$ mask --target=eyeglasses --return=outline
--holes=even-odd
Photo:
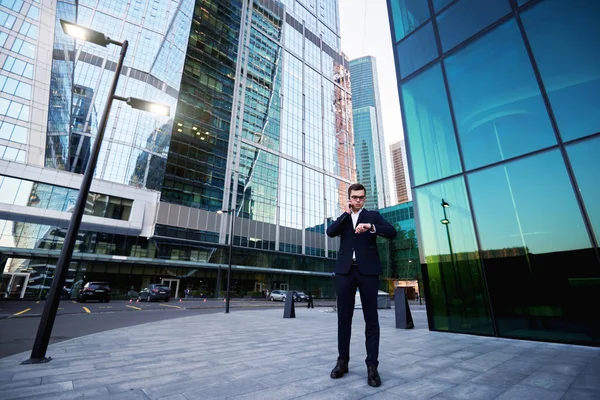
[[[350,196],[351,200],[356,201],[362,201],[364,200],[366,196]]]

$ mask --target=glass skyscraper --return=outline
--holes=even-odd
[[[594,345],[600,345],[599,313],[587,310],[600,302],[600,263],[599,259],[600,209],[599,161],[600,141],[600,52],[599,1],[523,0],[388,0],[389,11],[417,223],[430,327],[434,330]]]
[[[86,280],[106,280],[122,295],[133,285],[137,290],[153,282],[166,282],[179,297],[184,289],[216,296],[226,287],[219,271],[228,264],[228,244],[233,241],[232,291],[239,296],[274,288],[313,290],[315,295],[332,296],[331,273],[339,242],[326,236],[324,227],[342,212],[347,196],[347,187],[355,180],[352,117],[352,102],[347,59],[340,51],[338,0],[191,0],[85,1],[65,0],[42,7],[55,26],[39,34],[46,46],[29,65],[10,61],[0,74],[13,77],[7,68],[17,68],[27,83],[40,77],[41,83],[36,97],[41,112],[35,112],[37,133],[28,132],[9,103],[10,119],[4,117],[0,145],[12,145],[18,152],[0,162],[0,221],[0,252],[4,273],[2,295],[43,297],[49,285],[96,132],[120,50],[115,46],[103,47],[70,39],[60,29],[60,18],[78,23],[130,44],[116,95],[170,104],[171,116],[161,117],[132,109],[119,101],[114,102],[66,284],[76,289]],[[22,9],[6,11],[16,29],[33,18],[36,1],[24,1]],[[10,31],[3,46],[12,46]],[[230,214],[234,217],[233,232],[230,236]],[[18,61],[27,57],[17,52],[13,58]],[[9,2],[1,1],[0,10],[5,11]],[[13,293],[16,286],[23,288],[22,293]]]
[[[388,175],[387,155],[384,137],[376,59],[372,55],[350,60],[350,70],[353,101],[354,135],[354,145],[356,160],[357,180],[366,187],[367,198],[365,204],[366,209],[380,209],[391,205]]]
[[[399,204],[406,202],[412,199],[412,197],[408,185],[408,174],[406,158],[406,149],[404,140],[390,144],[390,151],[393,175],[394,186],[396,194],[396,199]]]

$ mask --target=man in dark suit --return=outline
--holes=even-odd
[[[379,275],[383,272],[376,245],[376,239],[378,235],[392,240],[397,234],[395,228],[390,224],[376,211],[370,211],[363,208],[367,192],[362,184],[354,183],[348,189],[348,199],[347,210],[327,228],[327,235],[331,237],[341,236],[341,241],[335,268],[335,283],[337,296],[338,334],[338,358],[337,363],[331,374],[331,378],[339,378],[348,372],[349,353],[352,319],[355,303],[355,296],[357,288],[359,289],[363,313],[366,325],[366,363],[368,371],[368,385],[375,387],[381,386],[381,380],[377,370],[378,364],[379,342],[380,335],[377,306],[377,298],[379,287]]]

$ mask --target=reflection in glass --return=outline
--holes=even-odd
[[[598,156],[600,153],[600,138],[596,137],[591,139],[567,146],[567,151],[576,180],[595,234],[597,244],[600,240],[600,202],[600,186],[597,179],[600,175],[600,159]]]
[[[394,21],[395,38],[397,42],[400,40],[418,27],[430,18],[429,6],[427,1],[419,0],[391,0],[390,3]]]
[[[512,19],[445,60],[449,87],[454,107],[455,116],[466,169],[472,169],[517,156],[555,144],[556,138],[522,39],[515,21]]]
[[[421,244],[421,253],[425,260],[428,286],[425,290],[429,295],[428,303],[433,329],[438,330],[484,334],[493,334],[492,322],[481,267],[470,208],[468,203],[465,185],[462,178],[456,178],[418,188],[415,192],[421,237],[425,238]]]
[[[600,339],[591,337],[594,317],[588,313],[582,312],[581,303],[598,304],[598,279],[600,271],[560,152],[555,150],[477,172],[468,176],[490,296],[501,336],[582,342]]]
[[[600,36],[600,2],[593,0],[581,0],[565,6],[562,0],[548,0],[539,3],[522,13],[523,24],[538,66],[563,140],[567,141],[600,132],[600,97],[596,94],[600,93],[600,48],[597,41]]]
[[[400,65],[400,73],[402,78],[406,77],[434,59],[438,56],[438,52],[432,24],[428,23],[412,35],[404,40],[396,46],[399,65]]]
[[[276,213],[279,158],[271,153],[266,152],[258,148],[244,144],[242,144],[240,158],[236,207],[237,209],[237,216],[257,221],[266,222],[270,224],[275,224],[276,220]]]
[[[190,37],[186,47],[184,70],[181,80],[181,87],[186,89],[179,93],[176,115],[172,128],[166,134],[171,136],[167,160],[161,200],[175,204],[215,211],[222,209],[230,134],[230,125],[237,57],[237,44],[233,44],[232,39],[239,36],[241,16],[241,4],[233,5],[229,2],[222,0],[212,2],[212,7],[230,18],[218,27],[214,24],[204,23],[204,10],[200,7],[195,7],[193,15],[192,30],[182,29]],[[164,143],[169,144],[168,136]]]
[[[251,29],[248,57],[247,78],[245,97],[245,103],[242,136],[262,145],[274,149],[279,149],[281,97],[282,50],[278,43],[280,39],[282,30],[282,21],[278,19],[273,20],[264,18],[262,7],[258,4],[254,4],[258,11],[252,14],[253,24],[259,26],[261,30],[255,28]],[[265,30],[269,35],[263,33]]]
[[[405,132],[407,133],[411,156],[412,173],[415,186],[455,174],[460,173],[461,169],[456,142],[440,65],[438,64],[433,67],[404,83],[401,88],[406,123]]]
[[[502,17],[511,12],[510,2],[506,0],[460,0],[442,13],[437,18],[439,33],[443,51],[446,52]]]
[[[0,176],[0,192],[2,195],[0,198],[0,203],[58,211],[72,212],[78,190],[4,176]],[[113,219],[124,220],[128,221],[133,203],[131,200],[113,196],[108,196],[95,193],[89,193],[84,214]]]

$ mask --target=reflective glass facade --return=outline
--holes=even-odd
[[[414,211],[412,202],[404,202],[406,203],[396,205],[378,210],[385,220],[389,222],[396,228],[398,235],[392,240],[377,238],[377,244],[380,257],[382,261],[383,273],[381,277],[383,290],[392,294],[397,281],[417,281],[420,287],[422,283],[421,271],[419,260],[419,252]]]
[[[388,0],[400,95],[408,151],[430,328],[437,330],[600,346],[600,331],[597,313],[585,311],[586,307],[600,302],[600,269],[597,202],[600,198],[597,181],[600,168],[596,155],[600,144],[600,118],[596,93],[600,88],[600,49],[596,44],[599,34],[600,3],[592,0],[565,2],[558,0],[517,1],[509,0],[436,0],[424,1]]]
[[[4,160],[21,163],[25,163],[27,159],[30,125],[32,121],[33,105],[34,65],[36,61],[38,47],[37,43],[39,36],[40,12],[39,3],[32,1],[19,1],[0,1],[0,152],[0,160]]]
[[[233,252],[242,254],[245,247],[265,251],[265,257],[274,257],[266,266],[328,272],[337,251],[337,242],[326,237],[323,227],[340,213],[347,196],[346,188],[355,178],[350,86],[347,60],[340,54],[337,1],[214,1],[195,9],[177,112],[161,198],[161,209],[166,210],[159,236],[195,238],[212,242],[217,234],[219,245],[229,242],[229,214],[217,215],[216,211],[234,209]],[[196,222],[197,210],[206,211],[210,222]],[[282,264],[278,252],[296,254],[297,258],[286,259],[289,265]],[[307,263],[301,256],[317,257]],[[192,217],[183,220],[180,212]],[[319,266],[323,257],[326,267]]]
[[[154,189],[160,189],[177,100],[194,4],[193,0],[159,2],[151,0],[137,1],[128,6],[126,2],[114,1],[99,2],[82,0],[76,6],[74,1],[58,2],[56,12],[45,166],[80,174],[85,170],[90,149],[98,127],[98,117],[102,113],[119,54],[119,46],[111,45],[104,47],[86,42],[76,42],[63,32],[58,20],[63,19],[94,29],[118,41],[128,40],[129,47],[117,90],[117,95],[142,99],[170,105],[172,115],[163,117],[133,109],[119,100],[113,104],[95,174],[96,178],[112,182]]]
[[[357,171],[357,181],[365,186],[367,197],[365,204],[366,209],[375,209],[384,208],[390,205],[390,192],[388,176],[387,156],[383,128],[376,59],[370,55],[349,61],[350,65],[353,107],[355,150]]]
[[[44,144],[38,169],[16,170],[0,159],[0,175],[15,188],[19,202],[0,203],[0,255],[7,257],[4,275],[27,274],[32,285],[26,296],[43,297],[48,289],[67,225],[69,207],[87,164],[119,53],[118,46],[103,47],[70,39],[62,33],[58,20],[67,19],[101,32],[116,40],[129,40],[129,48],[116,93],[171,105],[171,116],[161,117],[132,109],[120,101],[113,102],[90,196],[90,213],[84,217],[66,284],[76,286],[84,279],[108,280],[121,296],[134,284],[136,290],[167,275],[178,282],[179,297],[187,286],[196,292],[217,296],[226,289],[222,268],[227,266],[230,241],[232,245],[233,295],[254,295],[267,288],[311,290],[318,296],[332,297],[331,274],[339,243],[325,235],[325,227],[343,211],[349,184],[355,181],[351,92],[347,60],[340,52],[338,0],[271,0],[75,1],[63,0],[46,8],[54,13],[53,48],[47,52],[49,86],[44,93],[48,101],[47,124],[39,141]],[[18,140],[30,138],[17,123],[0,128],[1,136]],[[27,96],[27,87],[7,80],[1,82],[13,96]],[[11,61],[6,66],[25,78],[31,74],[27,66]]]

